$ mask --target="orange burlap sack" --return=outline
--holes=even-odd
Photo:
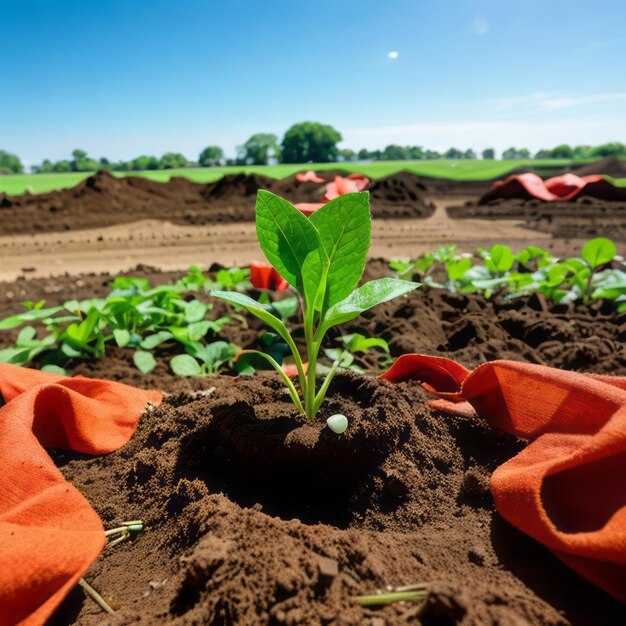
[[[141,390],[118,383],[81,377],[71,378],[0,363],[0,393],[6,404],[0,409],[0,625],[20,624],[32,626],[43,624],[100,553],[105,543],[104,531],[101,520],[84,497],[64,479],[42,446],[63,448],[91,454],[108,453],[124,445],[133,433],[148,401],[158,403],[162,397],[159,392]]]
[[[493,472],[490,484],[497,510],[509,522],[548,547],[562,560],[581,574],[622,601],[626,603],[626,378],[582,374],[536,365],[506,361],[489,362],[470,372],[450,359],[411,354],[400,357],[382,377],[393,383],[415,378],[442,398],[431,403],[436,408],[466,416],[475,412],[495,427],[529,441],[528,447]]]

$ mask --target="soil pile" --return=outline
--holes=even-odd
[[[271,373],[237,379],[225,376],[181,380],[168,373],[164,355],[152,375],[138,374],[127,351],[117,349],[100,362],[83,364],[75,371],[169,392],[161,406],[146,413],[129,444],[114,454],[96,458],[59,452],[53,455],[65,476],[86,496],[109,528],[129,519],[144,519],[148,529],[130,542],[107,549],[85,577],[119,612],[116,624],[333,624],[383,626],[410,624],[612,624],[626,621],[626,609],[571,571],[539,545],[514,529],[495,513],[488,487],[488,475],[524,445],[481,422],[430,413],[425,392],[415,382],[392,386],[376,378],[347,373],[335,378],[322,417],[339,412],[349,417],[350,429],[338,438],[320,423],[304,424],[298,420],[282,386]],[[600,373],[626,374],[626,316],[599,302],[589,307],[555,305],[545,311],[536,297],[502,304],[474,296],[424,289],[384,305],[342,329],[342,333],[359,331],[387,339],[394,354],[411,351],[452,356],[471,368],[487,359],[508,358]],[[72,297],[103,295],[109,276],[24,281],[0,285],[0,315],[16,311],[21,300],[45,297],[50,305]],[[431,583],[431,595],[424,605],[398,604],[377,611],[354,606],[351,596],[424,581]],[[105,621],[99,609],[78,590],[70,595],[51,623],[91,625]],[[132,275],[145,275],[157,284],[175,277],[139,267]],[[389,272],[383,260],[368,263],[368,279]],[[254,340],[262,328],[252,320],[246,336],[237,337],[243,346]]]
[[[408,172],[400,172],[373,181],[368,189],[371,196],[374,217],[394,218],[413,217],[428,217],[434,213],[435,205],[426,201],[427,188],[422,179]]]
[[[593,162],[574,169],[572,172],[580,176],[589,175],[600,175],[609,176],[615,178],[626,178],[626,162],[616,157],[610,157]]]
[[[618,241],[626,241],[626,201],[607,201],[586,196],[584,188],[579,198],[573,202],[545,202],[534,199],[526,200],[514,198],[508,199],[501,199],[482,205],[471,203],[461,206],[448,207],[447,211],[450,217],[455,218],[503,219],[518,219],[524,221],[530,228],[550,233],[555,237],[564,238],[589,238],[599,236],[606,236]]]
[[[321,202],[325,186],[309,182],[300,183],[293,177],[278,181],[258,174],[243,174],[227,175],[215,182],[207,184],[195,183],[183,177],[173,177],[166,183],[155,182],[139,176],[116,177],[105,171],[90,176],[73,188],[35,195],[10,196],[0,193],[0,235],[18,234],[94,228],[134,222],[143,219],[165,220],[179,224],[208,224],[254,220],[254,202],[257,189],[267,189],[293,202]],[[372,210],[374,217],[425,217],[431,214],[431,208],[424,199],[423,190],[413,175],[400,174],[383,179],[373,197]],[[334,170],[323,175],[335,174]]]

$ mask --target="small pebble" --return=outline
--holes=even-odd
[[[329,417],[326,421],[328,426],[334,433],[338,434],[342,434],[347,430],[348,426],[348,420],[345,415],[340,414],[336,414]]]

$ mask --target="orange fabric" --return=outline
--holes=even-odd
[[[325,203],[340,196],[348,193],[359,192],[363,190],[370,184],[370,179],[360,174],[352,174],[347,177],[336,176],[333,182],[327,183],[325,194],[323,197],[323,202]]]
[[[544,181],[540,176],[532,173],[512,175],[501,181],[495,182],[490,190],[479,199],[479,204],[484,204],[497,199],[518,198],[535,198],[545,201],[571,201],[583,196],[588,196],[606,200],[626,200],[626,191],[613,185],[600,175],[591,175],[580,177],[574,174],[570,173],[550,178]]]
[[[119,383],[77,377],[71,378],[7,364],[0,364],[0,392],[6,404],[0,408],[0,568],[0,624],[42,625],[100,553],[105,542],[102,522],[85,498],[65,480],[42,446],[63,448],[91,454],[107,453],[120,447],[130,438],[148,401],[160,402],[160,392],[139,390]]]
[[[288,282],[280,276],[280,274],[275,270],[271,264],[260,262],[253,262],[250,266],[250,280],[253,286],[257,289],[263,289],[277,291],[282,291],[286,290],[288,286]]]
[[[307,170],[309,171],[296,173],[295,177],[298,182],[311,182],[319,184],[324,183],[324,179],[318,176],[315,171],[311,170]]]
[[[382,377],[393,383],[411,379],[419,380],[442,398],[431,403],[436,408],[463,415],[475,412],[495,427],[529,441],[528,446],[516,456],[496,469],[491,478],[491,488],[497,510],[511,523],[549,548],[568,565],[622,601],[626,599],[626,378],[575,373],[548,367],[502,360],[487,363],[470,372],[450,359],[411,354],[402,356]]]

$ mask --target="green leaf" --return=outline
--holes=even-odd
[[[175,374],[181,376],[197,376],[201,374],[201,366],[192,356],[184,354],[182,355],[178,355],[172,358],[170,362],[170,367]]]
[[[51,364],[47,364],[42,367],[41,370],[47,372],[62,375],[67,375],[67,371],[63,368],[57,365]]]
[[[355,333],[341,337],[342,342],[350,352],[364,352],[374,347],[380,348],[389,354],[389,347],[385,339],[374,337],[369,338],[359,333]]]
[[[288,297],[281,300],[278,300],[271,303],[271,308],[276,311],[283,320],[289,317],[295,313],[298,307],[298,298],[294,296],[295,297]],[[268,295],[264,291],[261,295]]]
[[[198,341],[205,337],[211,328],[214,328],[214,323],[209,321],[200,321],[192,323],[188,326],[189,340],[192,341]]]
[[[205,316],[208,309],[207,305],[197,300],[193,300],[189,302],[185,308],[185,321],[191,324],[203,320],[204,316]]]
[[[63,307],[51,307],[53,308],[41,309],[33,309],[20,314],[8,317],[0,321],[0,330],[12,329],[20,325],[25,322],[37,320],[49,317],[62,310],[63,310]]]
[[[16,365],[23,365],[28,362],[30,355],[30,348],[17,347],[13,347],[0,350],[0,362],[8,363]]]
[[[383,278],[376,280],[370,281],[353,292],[346,298],[329,309],[326,314],[323,325],[326,328],[344,323],[357,317],[367,309],[409,292],[420,287],[420,283],[391,278]]]
[[[22,328],[19,333],[16,342],[17,346],[23,346],[29,342],[31,342],[36,335],[36,329],[31,326],[27,326]]]
[[[74,348],[67,342],[62,342],[60,348],[62,354],[69,358],[77,358],[81,356],[81,351]]]
[[[133,356],[133,361],[135,365],[143,374],[147,374],[154,370],[157,364],[157,363],[153,355],[149,352],[141,350],[136,350]]]
[[[117,344],[120,348],[124,348],[128,345],[131,336],[129,331],[124,329],[114,329],[113,332],[114,337]]]
[[[460,280],[473,265],[472,259],[468,257],[464,257],[450,260],[446,263],[446,269],[450,280],[455,281]]]
[[[342,300],[353,291],[363,274],[371,239],[371,221],[369,196],[367,192],[345,194],[332,200],[313,213],[309,218],[317,230],[323,247],[329,260],[329,266],[326,285],[327,306],[331,306]]]
[[[582,256],[592,269],[594,269],[613,260],[617,252],[616,244],[608,238],[595,238],[585,243],[582,250]]]
[[[263,305],[246,295],[238,292],[230,291],[211,291],[211,295],[226,301],[233,305],[242,307],[263,321],[275,330],[282,339],[289,342],[290,336],[288,331],[283,322],[273,315],[267,309],[268,305]]]
[[[151,350],[153,349],[162,343],[172,338],[173,336],[171,332],[167,331],[160,331],[144,338],[140,343],[141,347],[147,350]]]
[[[485,263],[490,270],[489,271],[503,273],[509,271],[512,267],[515,261],[515,258],[511,250],[508,246],[497,244],[492,247],[489,253],[485,258]]]
[[[269,261],[281,276],[306,297],[307,303],[312,306],[327,263],[318,232],[313,223],[287,201],[265,190],[258,190],[256,205],[256,229],[260,246]]]

